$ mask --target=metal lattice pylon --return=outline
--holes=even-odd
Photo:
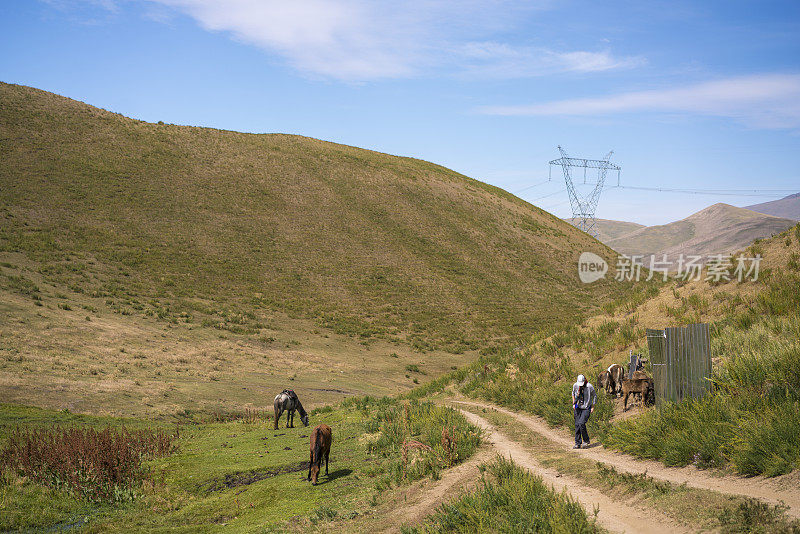
[[[609,152],[602,160],[595,160],[579,158],[570,158],[562,147],[557,146],[562,157],[549,162],[552,170],[552,165],[560,165],[563,171],[572,212],[573,224],[590,235],[597,237],[595,214],[600,194],[603,188],[608,169],[617,171],[617,180],[619,185],[620,174],[621,168],[609,161],[614,151]],[[580,194],[575,187],[571,174],[571,167],[584,168],[584,184],[588,183],[595,186],[586,194]],[[597,169],[597,182],[587,182],[587,169]]]

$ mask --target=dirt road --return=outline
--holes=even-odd
[[[461,494],[463,490],[471,488],[479,478],[478,466],[498,455],[510,458],[518,465],[541,477],[545,483],[557,491],[566,491],[582,505],[591,517],[598,508],[597,523],[611,532],[644,533],[681,533],[689,531],[658,511],[642,507],[635,507],[629,502],[617,501],[575,479],[543,466],[520,444],[509,438],[482,417],[465,410],[460,410],[471,423],[484,429],[488,444],[477,454],[463,464],[444,472],[438,481],[428,483],[403,496],[403,505],[386,512],[386,532],[398,532],[400,525],[418,522],[433,512],[442,503]]]
[[[483,418],[465,410],[460,410],[471,423],[484,429],[488,439],[497,453],[505,457],[509,457],[517,464],[542,478],[544,482],[558,492],[566,491],[581,504],[590,516],[599,508],[597,520],[601,526],[613,532],[642,533],[675,533],[690,532],[684,527],[677,524],[668,517],[656,510],[637,507],[629,502],[622,502],[612,499],[601,492],[582,483],[578,480],[561,474],[557,471],[543,467],[521,444],[509,439]]]
[[[427,482],[420,487],[409,488],[402,497],[402,506],[396,506],[385,512],[384,527],[377,527],[377,532],[399,532],[399,525],[417,523],[434,512],[438,506],[449,499],[457,496],[474,487],[480,476],[479,466],[492,460],[497,452],[492,446],[484,448],[464,463],[443,472],[440,480]],[[376,527],[371,526],[370,531],[376,531]]]
[[[800,518],[800,494],[797,490],[798,474],[793,474],[772,479],[761,477],[714,476],[711,472],[701,471],[692,466],[681,468],[669,468],[658,462],[641,460],[597,446],[572,452],[614,467],[619,471],[634,474],[644,473],[653,478],[700,489],[710,490],[725,494],[752,497],[773,504],[784,504],[789,507],[787,514],[794,518]],[[455,404],[467,405],[494,410],[512,417],[522,424],[560,446],[572,450],[573,438],[567,431],[552,428],[541,418],[516,412],[487,402],[463,399],[449,401]],[[473,414],[462,411],[468,417]]]

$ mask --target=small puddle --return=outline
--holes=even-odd
[[[232,488],[249,485],[269,478],[284,474],[302,471],[308,469],[308,462],[304,461],[297,464],[292,464],[275,468],[268,468],[258,469],[228,473],[223,476],[215,478],[201,485],[200,489],[210,493],[221,491]]]

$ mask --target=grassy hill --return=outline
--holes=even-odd
[[[705,256],[718,253],[731,253],[743,249],[754,241],[777,234],[793,226],[795,221],[771,216],[721,203],[713,205],[682,220],[664,225],[645,227],[622,236],[604,241],[608,245],[624,254],[641,254],[647,256],[655,253],[660,260],[662,254],[667,254],[668,258],[676,259],[680,254]]]
[[[783,218],[791,219],[796,221],[800,220],[800,193],[796,193],[781,199],[748,206],[744,208],[757,212]]]
[[[646,226],[636,223],[623,221],[600,219],[596,219],[596,227],[599,240],[605,243],[613,239],[629,234]],[[565,219],[572,224],[575,224],[576,219]]]
[[[476,353],[519,342],[536,329],[562,323],[595,310],[624,291],[622,284],[604,281],[584,286],[577,279],[576,259],[586,249],[611,259],[613,252],[565,222],[501,190],[429,163],[287,134],[256,135],[196,127],[145,123],[33,88],[0,83],[0,285],[4,360],[0,368],[3,398],[38,404],[49,387],[50,405],[61,406],[79,381],[77,409],[90,410],[113,397],[119,406],[149,404],[166,413],[206,397],[220,403],[269,399],[268,392],[291,378],[318,390],[387,392],[442,371]],[[419,365],[431,375],[413,374]],[[137,401],[120,399],[121,391]]]

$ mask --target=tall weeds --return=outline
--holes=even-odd
[[[501,532],[574,533],[579,534],[601,532],[599,528],[578,503],[567,495],[557,493],[542,482],[541,478],[530,474],[510,461],[501,457],[487,466],[479,487],[475,491],[466,494],[454,501],[443,505],[421,528],[404,528],[405,533],[425,533],[444,532],[461,533],[484,532]]]
[[[457,411],[428,402],[421,402],[413,399],[407,402],[400,402],[390,398],[376,399],[364,397],[359,399],[347,399],[346,403],[371,415],[365,424],[367,432],[376,436],[365,444],[369,452],[390,458],[386,483],[399,484],[415,480],[430,474],[438,476],[439,471],[461,462],[470,456],[482,442],[482,432],[472,425]]]
[[[177,436],[158,430],[134,430],[106,428],[98,431],[92,428],[66,427],[54,427],[43,429],[17,429],[11,432],[7,443],[0,456],[0,465],[11,469],[18,474],[56,488],[65,487],[81,497],[93,501],[117,501],[131,498],[136,485],[148,475],[142,463],[145,459],[166,456],[175,449],[173,442]]]

